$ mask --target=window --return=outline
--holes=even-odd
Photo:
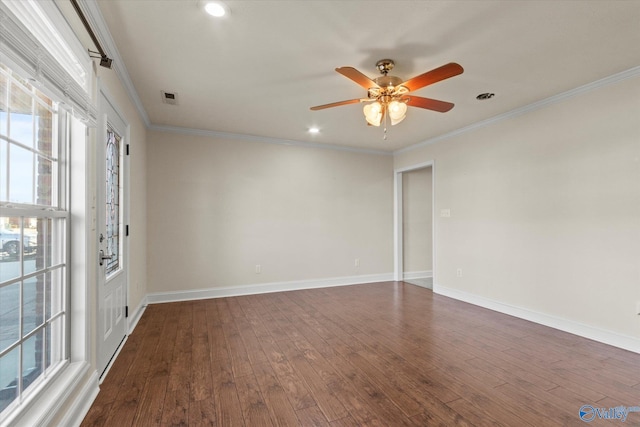
[[[55,372],[68,357],[67,338],[68,253],[67,249],[69,216],[67,202],[67,180],[65,155],[67,150],[66,127],[67,113],[58,109],[59,105],[4,65],[0,63],[0,421],[35,388]]]
[[[89,73],[91,60],[86,53],[86,49],[81,44],[67,25],[61,25],[59,12],[54,2],[36,1],[4,1],[7,7],[25,27],[29,29],[29,33],[37,40],[43,50],[49,52],[62,69],[86,91],[90,89]]]

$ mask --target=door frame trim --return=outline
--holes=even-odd
[[[403,233],[403,174],[409,172],[431,167],[432,173],[431,191],[432,201],[432,261],[433,283],[437,283],[436,278],[436,253],[435,198],[435,182],[436,184],[435,163],[434,159],[424,162],[404,167],[394,169],[394,281],[402,281],[404,276],[403,265],[403,242],[404,244]]]

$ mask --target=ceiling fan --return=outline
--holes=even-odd
[[[449,63],[405,81],[397,77],[388,75],[389,71],[395,66],[394,61],[390,59],[382,59],[375,64],[382,75],[372,80],[353,67],[339,67],[334,70],[355,82],[367,90],[367,98],[353,99],[311,107],[312,111],[356,103],[367,103],[362,110],[369,125],[380,126],[383,119],[388,117],[393,125],[400,123],[406,116],[407,106],[416,107],[445,113],[454,107],[453,103],[413,95],[409,93],[424,87],[463,73],[463,67],[456,63]]]

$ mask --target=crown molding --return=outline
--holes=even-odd
[[[292,140],[288,140],[244,134],[222,132],[199,129],[152,124],[137,93],[124,63],[99,8],[96,0],[79,0],[80,7],[94,30],[98,39],[107,53],[113,60],[113,67],[138,111],[146,126],[150,130],[228,139],[237,139],[274,144],[326,149],[350,152],[381,155],[395,155],[409,152],[469,132],[543,108],[548,106],[620,81],[640,75],[640,66],[618,73],[555,95],[455,130],[433,138],[393,151],[376,150]]]
[[[148,129],[155,131],[201,136],[219,139],[231,139],[272,144],[321,149],[366,154],[391,156],[394,154],[389,151],[359,148],[353,147],[336,145],[293,140],[281,139],[269,137],[207,130],[172,126],[158,125],[151,124]]]
[[[96,0],[79,0],[78,2],[82,11],[107,55],[113,60],[112,68],[116,73],[146,126],[150,127],[151,123],[148,115],[139,97],[128,72],[124,62],[118,50],[100,10]]]
[[[281,139],[244,134],[222,132],[199,129],[152,124],[148,115],[138,95],[127,70],[100,10],[96,0],[79,0],[80,7],[95,33],[99,41],[109,57],[113,59],[113,68],[148,129],[156,131],[212,137],[212,138],[233,139],[282,145],[288,145],[359,153],[392,156],[392,152],[380,150],[364,149],[327,144]]]
[[[398,150],[393,151],[393,155],[405,153],[466,133],[506,120],[555,104],[576,96],[640,75],[640,65],[632,68],[595,81],[532,103],[481,121],[472,124],[441,135]]]

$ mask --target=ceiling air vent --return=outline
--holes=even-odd
[[[480,93],[476,98],[476,99],[481,100],[487,100],[492,98],[496,95],[493,93]]]
[[[174,105],[178,105],[178,94],[174,92],[169,92],[161,91],[162,98],[162,102],[166,104]]]

